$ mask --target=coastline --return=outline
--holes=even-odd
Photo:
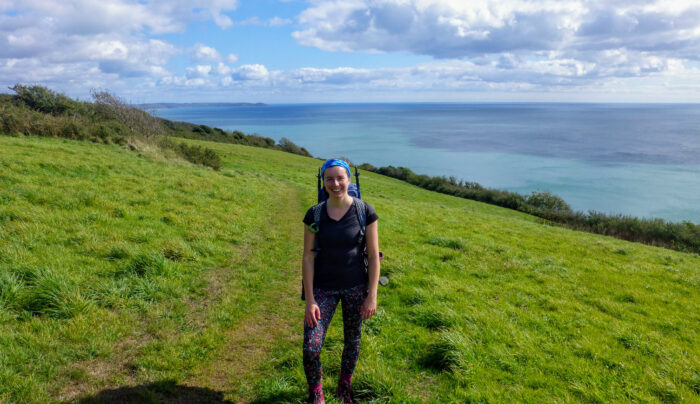
[[[645,161],[653,157],[644,148],[635,154],[613,155],[613,150],[625,151],[634,140],[620,139],[612,151],[588,157],[584,153],[595,153],[596,141],[605,135],[591,138],[589,133],[597,129],[581,126],[570,135],[580,140],[561,156],[561,150],[548,150],[550,142],[565,142],[539,134],[540,121],[529,119],[529,108],[552,104],[518,104],[528,110],[517,113],[530,126],[522,127],[507,122],[491,125],[477,115],[492,114],[490,120],[499,120],[501,108],[513,104],[501,104],[498,111],[477,104],[432,104],[430,111],[417,111],[412,103],[407,110],[400,104],[386,104],[378,108],[326,104],[295,106],[281,106],[273,104],[263,108],[219,110],[210,115],[204,107],[191,114],[185,109],[156,111],[157,115],[168,119],[185,120],[227,129],[259,134],[276,139],[285,138],[305,147],[314,156],[344,156],[357,163],[367,162],[377,166],[405,166],[420,174],[451,177],[476,182],[488,187],[526,194],[533,192],[550,192],[561,197],[578,210],[621,214],[643,218],[660,218],[676,222],[687,220],[700,224],[700,164],[679,164],[668,160],[687,161],[700,146],[696,142],[683,147],[689,151],[683,155],[657,158],[651,163]],[[559,104],[560,121],[545,133],[565,133],[570,125],[560,122],[569,115],[579,113]],[[595,104],[611,121],[616,115],[606,110],[608,104]],[[518,140],[521,129],[535,139]],[[650,145],[649,150],[665,152],[663,141],[659,146]],[[446,144],[433,140],[445,136],[455,139]],[[474,140],[462,145],[458,134]],[[475,124],[484,134],[469,132]],[[500,140],[497,135],[504,130],[508,137]],[[547,115],[547,110],[538,112],[538,116]],[[580,148],[583,158],[575,158]],[[447,111],[440,105],[450,105]],[[453,121],[457,115],[463,121]],[[473,110],[465,107],[484,107]],[[634,117],[640,113],[635,108]]]

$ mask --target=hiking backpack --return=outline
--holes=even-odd
[[[354,199],[356,216],[360,226],[360,237],[364,246],[363,252],[365,267],[365,273],[367,273],[369,264],[367,257],[367,249],[365,241],[366,221],[366,204],[361,198],[358,167],[354,167],[355,173],[355,183],[351,182],[348,186],[348,194]],[[326,202],[329,196],[323,186],[322,173],[320,167],[317,176],[317,204],[312,207],[313,221],[308,227],[312,233],[317,234],[319,230],[319,224],[321,219],[321,215],[326,206]],[[386,286],[389,280],[386,276],[380,276],[379,281],[379,285]],[[313,250],[316,256],[320,250],[317,237],[315,238]],[[302,278],[301,300],[305,300],[305,293]],[[381,261],[383,258],[383,254],[380,250],[379,255]]]

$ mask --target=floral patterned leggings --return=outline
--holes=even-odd
[[[359,356],[362,324],[361,308],[368,293],[366,285],[360,285],[352,288],[334,291],[314,288],[313,292],[314,298],[320,309],[321,318],[315,327],[304,326],[303,363],[309,387],[313,389],[321,384],[322,372],[322,367],[320,359],[320,354],[327,330],[339,301],[342,303],[342,311],[344,330],[344,346],[341,363],[341,377],[351,377]]]

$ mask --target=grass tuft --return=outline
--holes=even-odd
[[[261,391],[257,397],[250,402],[255,404],[300,402],[299,390],[294,380],[290,377],[281,377],[269,380],[263,380],[260,387]]]
[[[171,261],[179,262],[188,261],[194,260],[194,253],[183,243],[179,242],[168,242],[163,245],[162,252],[163,256],[167,259]]]
[[[130,254],[126,246],[120,245],[110,247],[106,254],[106,258],[109,260],[120,260],[126,258],[130,256]]]
[[[618,336],[617,339],[626,349],[635,349],[641,347],[641,340],[639,336],[635,334],[626,333]]]
[[[653,387],[652,391],[663,403],[672,404],[678,403],[682,402],[681,397],[673,384],[669,383],[661,383]]]
[[[120,274],[130,274],[142,277],[165,274],[164,273],[168,272],[169,267],[168,263],[163,255],[159,253],[142,253],[131,258],[127,264],[123,268]]]
[[[432,307],[422,307],[417,310],[413,318],[415,323],[430,330],[438,330],[453,327],[457,322],[456,316],[451,310]]]
[[[45,315],[52,318],[67,319],[71,318],[87,310],[92,306],[92,302],[87,298],[81,294],[79,288],[71,282],[50,270],[45,269],[41,271],[37,277],[31,281],[30,286],[24,289],[20,299],[21,303],[21,309],[30,314],[37,315]]]
[[[388,317],[385,310],[379,309],[374,316],[368,319],[363,322],[363,331],[368,335],[379,335],[381,332],[383,324],[385,323]]]
[[[355,398],[364,401],[362,402],[381,403],[390,403],[394,395],[394,389],[389,379],[380,374],[374,373],[364,373],[357,376],[353,382],[353,390]]]
[[[428,345],[425,355],[421,358],[421,364],[426,367],[442,371],[446,371],[450,372],[456,370],[464,364],[462,350],[467,343],[466,339],[459,333],[455,331],[443,331],[436,341]]]
[[[691,377],[690,377],[684,380],[684,384],[692,391],[697,395],[700,396],[700,373],[695,372]]]
[[[22,291],[25,286],[20,277],[13,273],[4,272],[0,272],[0,308],[13,312],[17,310],[21,304],[20,300],[22,295]]]
[[[459,250],[463,250],[467,248],[465,242],[460,239],[455,239],[438,236],[435,236],[428,239],[427,243],[432,245]]]

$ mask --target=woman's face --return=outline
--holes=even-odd
[[[343,198],[347,193],[349,182],[347,172],[342,166],[334,166],[327,168],[324,172],[324,184],[326,192],[333,198]]]

